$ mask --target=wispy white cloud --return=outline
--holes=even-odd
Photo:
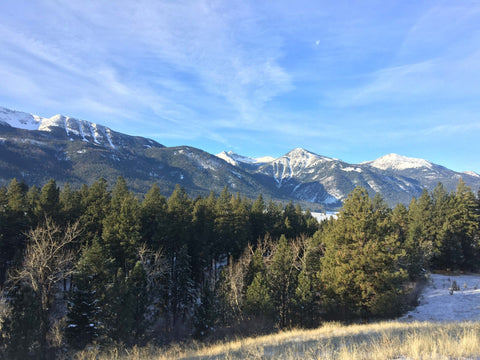
[[[99,122],[125,132],[182,142],[208,141],[216,146],[267,148],[277,148],[302,144],[311,149],[372,147],[375,142],[402,144],[421,136],[440,137],[455,122],[471,124],[480,108],[476,101],[480,95],[480,5],[477,1],[443,1],[389,2],[370,0],[364,2],[313,0],[262,2],[250,0],[194,0],[160,1],[152,0],[80,1],[40,0],[27,4],[22,1],[0,2],[0,99],[3,105],[24,103],[24,111],[44,111],[39,115],[48,116],[58,112]],[[466,126],[454,128],[457,135],[479,130]]]
[[[53,1],[43,1],[36,4],[39,13],[47,11],[45,15],[56,20],[46,23],[43,19],[19,32],[15,28],[2,27],[0,33],[4,39],[0,46],[17,52],[17,58],[24,56],[31,58],[29,81],[38,84],[42,78],[33,71],[42,62],[45,76],[50,78],[52,85],[64,81],[63,88],[67,87],[75,94],[74,87],[67,84],[75,78],[78,89],[75,95],[84,98],[90,94],[92,102],[102,99],[113,107],[121,103],[125,103],[148,108],[155,113],[180,120],[193,113],[197,104],[188,102],[190,97],[209,102],[212,106],[223,101],[230,104],[230,112],[238,114],[237,118],[248,123],[254,120],[264,104],[276,96],[293,88],[288,73],[276,61],[282,56],[281,44],[273,33],[264,34],[258,23],[258,16],[244,2],[189,1],[169,2],[147,1],[117,1],[114,7],[109,1],[60,3]],[[44,85],[44,96],[60,96],[64,90],[56,92],[48,83]],[[180,83],[174,78],[183,76],[187,79]],[[80,26],[62,28],[71,22]],[[175,102],[182,104],[174,107]]]

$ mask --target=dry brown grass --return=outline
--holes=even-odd
[[[126,359],[139,360],[206,359],[283,359],[287,360],[308,359],[344,360],[349,359],[376,359],[380,360],[391,359],[480,359],[480,322],[439,323],[419,322],[382,322],[373,324],[343,326],[337,323],[330,323],[313,330],[291,330],[272,335],[241,339],[207,346],[195,343],[183,346],[176,345],[166,349],[148,347],[131,349],[126,353],[112,351],[107,354],[100,355],[86,352],[78,354],[77,359],[84,360],[96,358],[103,360]]]

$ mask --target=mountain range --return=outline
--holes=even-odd
[[[102,176],[112,185],[120,175],[125,178],[133,191],[139,194],[144,193],[156,182],[167,197],[172,192],[176,184],[181,184],[192,196],[209,194],[210,190],[219,193],[226,185],[230,191],[254,198],[259,195],[279,201],[290,201],[299,202],[313,209],[336,209],[356,186],[365,187],[372,195],[378,191],[391,206],[400,203],[408,204],[413,196],[418,197],[424,188],[431,191],[440,181],[452,192],[461,177],[476,193],[480,188],[480,175],[473,172],[459,173],[422,159],[411,158],[395,154],[388,154],[378,159],[357,164],[350,164],[337,159],[322,156],[300,148],[295,149],[279,158],[267,157],[254,159],[230,152],[223,152],[215,156],[197,148],[187,146],[167,147],[151,139],[123,134],[94,123],[60,115],[46,118],[0,107],[0,184],[7,185],[13,178],[22,179],[29,185],[41,186],[53,177],[60,186],[68,182],[73,187],[90,184]]]

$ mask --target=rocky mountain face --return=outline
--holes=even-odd
[[[303,149],[295,149],[277,159],[269,157],[253,159],[230,152],[223,152],[215,156],[194,147],[166,147],[153,140],[119,133],[101,125],[60,115],[45,118],[0,107],[0,184],[7,184],[12,178],[23,179],[27,184],[41,186],[54,177],[60,185],[67,182],[76,188],[85,183],[90,184],[102,176],[112,185],[120,175],[127,180],[134,192],[145,193],[155,181],[168,196],[177,184],[181,184],[191,195],[205,195],[212,191],[219,193],[226,185],[230,191],[254,198],[260,194],[276,200],[300,202],[313,209],[325,208],[334,209],[340,207],[341,203],[356,186],[364,186],[372,195],[378,191],[390,205],[400,202],[408,204],[413,196],[419,196],[424,188],[431,190],[441,181],[449,190],[454,190],[460,177],[477,192],[480,187],[480,175],[473,173],[458,173],[422,159],[413,159],[394,154],[390,154],[376,160],[357,164],[349,164],[339,160],[318,155]]]
[[[408,204],[413,196],[419,197],[424,188],[431,190],[441,181],[449,190],[454,191],[461,177],[475,191],[480,190],[480,176],[473,172],[459,173],[422,159],[410,158],[395,154],[389,154],[375,160],[357,164],[350,164],[339,160],[318,155],[303,149],[295,149],[275,160],[259,164],[252,172],[263,175],[266,186],[276,187],[283,196],[314,203],[321,203],[330,208],[339,207],[341,203],[356,186],[362,186],[373,195],[378,192],[392,206],[398,203]]]

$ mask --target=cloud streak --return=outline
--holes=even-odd
[[[83,1],[40,0],[28,4],[22,1],[0,2],[0,98],[3,105],[48,116],[60,113],[102,123],[119,131],[147,136],[158,133],[157,141],[190,142],[212,152],[220,152],[226,144],[251,155],[255,150],[262,154],[287,152],[291,144],[349,160],[348,153],[356,151],[359,157],[372,158],[371,153],[362,153],[358,148],[370,149],[378,142],[378,151],[393,151],[387,145],[395,145],[398,152],[419,134],[433,138],[441,136],[447,141],[444,129],[454,129],[455,136],[460,137],[480,132],[477,127],[461,126],[451,127],[451,123],[471,124],[480,110],[477,100],[480,94],[480,5],[477,1],[453,2],[447,1],[389,2],[370,0],[361,3],[300,0],[294,4],[289,1],[261,2],[249,0],[193,0],[161,1],[151,0]],[[335,149],[343,150],[340,154],[331,154]]]

